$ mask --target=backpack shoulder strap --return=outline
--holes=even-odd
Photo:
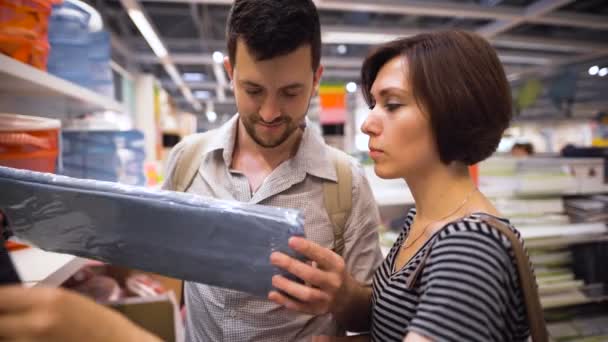
[[[214,131],[206,131],[208,132],[189,135],[181,142],[180,141],[182,151],[175,162],[174,168],[170,175],[171,179],[171,183],[174,191],[185,192],[191,184],[199,168],[203,158],[203,153],[208,142],[214,136]]]
[[[351,162],[347,154],[332,147],[328,147],[328,152],[336,170],[337,179],[336,183],[329,181],[323,183],[324,204],[329,217],[334,227],[334,244],[333,251],[339,255],[343,254],[345,245],[344,236],[345,226],[352,209],[352,179]]]
[[[483,222],[496,229],[506,237],[508,238],[510,242],[515,255],[520,282],[522,288],[526,309],[530,331],[530,335],[533,342],[548,342],[548,337],[544,317],[544,313],[539,299],[538,290],[534,275],[530,263],[529,259],[520,241],[512,230],[508,226],[507,224],[490,215],[480,214],[480,218]]]

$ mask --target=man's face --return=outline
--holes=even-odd
[[[262,61],[256,60],[242,40],[238,40],[234,69],[227,58],[224,65],[233,82],[237,108],[242,122],[247,132],[257,144],[268,149],[279,146],[293,134],[304,119],[309,106],[310,100],[316,89],[322,72],[322,66],[314,73],[311,68],[311,53],[310,46],[304,45],[289,54]]]

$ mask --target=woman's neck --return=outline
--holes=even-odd
[[[468,204],[474,201],[476,193],[476,187],[470,177],[466,166],[458,165],[437,167],[406,177],[406,181],[414,198],[416,205],[417,214],[416,221],[425,222],[439,220],[453,216],[458,216],[467,212]]]

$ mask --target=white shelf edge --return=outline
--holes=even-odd
[[[31,247],[26,249],[10,252],[10,256],[21,279],[24,285],[28,287],[35,287],[40,286],[55,287],[59,286],[88,262],[88,260],[71,255],[44,251],[35,247]]]
[[[65,97],[82,103],[103,109],[124,112],[124,106],[115,100],[99,95],[93,91],[35,68],[0,53],[0,80],[2,75],[9,75],[13,77],[18,78],[44,89],[49,92],[55,93],[59,96]]]

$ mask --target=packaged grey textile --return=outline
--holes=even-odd
[[[274,274],[285,274],[270,264],[269,257],[272,251],[279,251],[301,258],[286,245],[291,236],[304,236],[303,219],[299,211],[206,198],[195,195],[102,182],[0,167],[0,210],[4,212],[15,235],[45,250],[70,254],[143,270],[191,281],[238,290],[265,297],[272,288],[271,279]]]

